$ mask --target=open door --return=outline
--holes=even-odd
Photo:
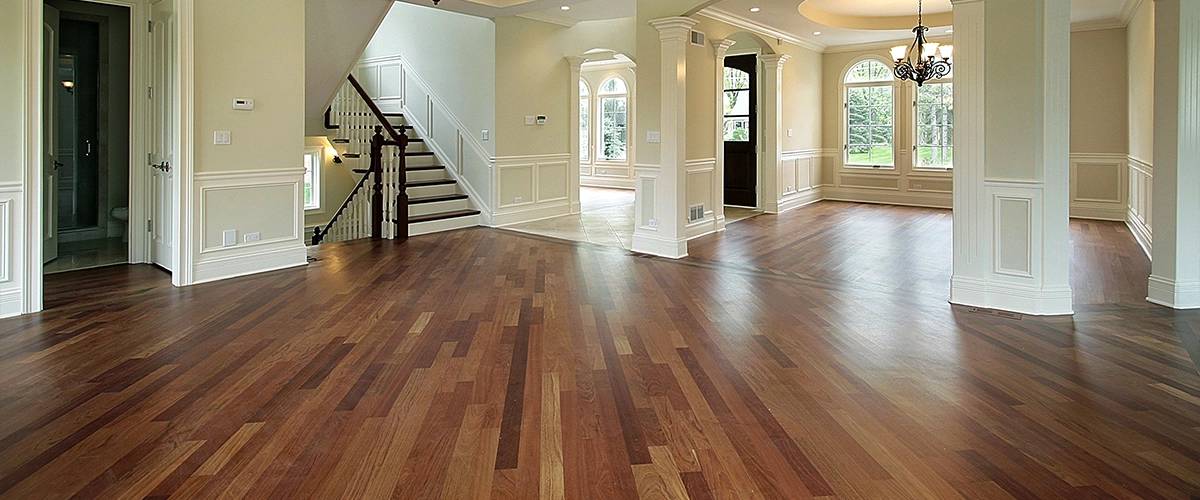
[[[59,143],[57,117],[58,113],[58,101],[65,84],[58,79],[58,65],[60,14],[58,9],[45,4],[43,22],[43,80],[43,189],[42,193],[43,213],[42,237],[43,241],[43,264],[58,258],[58,178],[57,171],[61,164],[58,160]]]
[[[758,201],[757,185],[758,179],[757,140],[757,55],[729,56],[725,61],[724,96],[725,100],[724,133],[725,139],[724,204],[757,209]]]
[[[172,0],[160,0],[152,5],[151,11],[152,28],[151,39],[152,87],[150,95],[153,114],[153,126],[150,139],[151,199],[149,231],[151,243],[151,262],[169,271],[175,271],[175,253],[173,249],[174,227],[174,206],[173,193],[175,154],[175,99],[174,86],[175,20]],[[132,230],[138,230],[134,221],[130,221]]]

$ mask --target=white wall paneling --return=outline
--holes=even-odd
[[[1125,221],[1128,209],[1129,179],[1127,172],[1127,155],[1107,154],[1071,154],[1070,213],[1071,217],[1102,220]]]
[[[721,199],[715,189],[718,184],[715,168],[717,163],[715,158],[708,159],[688,160],[685,167],[687,178],[687,204],[690,214],[692,206],[703,205],[704,209],[703,217],[698,220],[688,220],[686,227],[688,240],[717,232],[722,229],[718,224],[714,208]]]
[[[20,315],[24,312],[24,292],[23,287],[25,267],[23,248],[25,248],[23,239],[25,232],[21,230],[24,219],[24,194],[21,182],[0,183],[0,317],[8,317]]]
[[[447,169],[481,212],[481,222],[485,225],[501,225],[496,220],[499,199],[492,196],[495,168],[498,160],[437,95],[404,57],[399,55],[362,60],[354,72],[360,76],[364,87],[376,100],[381,110],[387,113],[404,113],[406,124],[414,129],[441,161],[445,162]]]
[[[778,209],[780,213],[797,208],[820,200],[824,197],[821,181],[822,166],[825,161],[834,159],[837,150],[828,151],[818,150],[805,150],[784,152],[781,157],[778,173]]]
[[[1126,222],[1140,245],[1149,257],[1152,253],[1153,231],[1153,166],[1146,162],[1130,156],[1127,163],[1129,178],[1128,209]]]
[[[192,238],[201,244],[195,266],[195,284],[285,268],[307,265],[302,216],[303,197],[303,169],[274,169],[272,170],[198,173],[194,176],[196,224]],[[226,230],[237,230],[237,245],[229,247],[222,246],[222,232]],[[244,235],[257,232],[262,236],[259,242],[244,243]],[[244,210],[248,205],[256,208],[252,212]]]
[[[504,157],[497,158],[495,170],[496,174],[493,184],[495,188],[494,199],[498,200],[494,218],[495,225],[502,226],[572,214],[570,154],[545,155]]]

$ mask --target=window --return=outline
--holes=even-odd
[[[590,134],[590,123],[591,117],[590,108],[590,92],[586,83],[582,79],[579,83],[580,107],[580,159],[581,163],[590,163],[590,145],[591,141]]]
[[[846,126],[845,161],[846,165],[869,166],[894,166],[894,100],[893,77],[890,69],[880,61],[867,60],[853,66],[847,73],[845,80],[846,94],[845,100]]]
[[[320,169],[322,162],[322,150],[311,150],[304,153],[304,165],[305,169],[304,180],[304,210],[316,210],[320,209]]]
[[[917,142],[916,146],[917,158],[916,166],[927,168],[953,168],[953,85],[951,81],[941,80],[918,87],[915,113],[917,125],[916,132]]]
[[[602,159],[610,161],[625,161],[627,157],[627,120],[628,90],[624,81],[618,78],[610,78],[602,83],[599,88],[598,95],[600,103],[601,123],[600,121],[602,151],[600,155]]]
[[[751,88],[751,81],[750,74],[738,69],[726,67],[724,71],[724,141],[729,142],[750,142]]]

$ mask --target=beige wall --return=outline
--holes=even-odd
[[[23,105],[25,97],[24,84],[25,75],[24,70],[25,46],[23,37],[24,27],[24,0],[0,0],[0,11],[5,13],[0,19],[0,58],[0,151],[8,152],[0,158],[0,182],[18,182],[22,180],[23,160],[24,126]]]
[[[578,56],[591,49],[602,48],[622,53],[636,60],[633,44],[633,18],[582,22],[570,28],[558,25],[517,17],[496,18],[496,105],[495,143],[497,157],[555,154],[568,153],[569,97],[578,90],[577,83],[570,81],[570,69],[565,57]],[[545,115],[549,118],[545,126],[525,125],[524,116]],[[639,81],[644,74],[639,68]]]
[[[1128,83],[1126,77],[1126,29],[1111,29],[1106,30],[1074,32],[1071,40],[1071,153],[1108,153],[1123,154],[1127,153],[1128,133]]]
[[[200,172],[296,168],[301,166],[304,143],[305,72],[305,25],[303,0],[250,1],[236,0],[203,0],[195,3],[195,171]],[[251,112],[233,110],[231,105],[233,98],[255,98],[256,108]],[[232,146],[213,146],[213,131],[232,131]]]
[[[1153,165],[1154,103],[1154,9],[1152,1],[1143,1],[1127,27],[1128,73],[1128,111],[1129,126],[1128,155]]]
[[[1044,93],[1040,79],[1028,77],[1037,69],[1029,68],[1028,61],[1040,60],[1040,20],[1035,16],[1037,0],[1007,0],[1003,2],[986,2],[985,14],[989,26],[1003,26],[1007,29],[990,29],[985,34],[985,59],[988,70],[985,77],[987,126],[986,131],[986,159],[985,174],[988,178],[1037,180],[1043,178],[1042,161],[1039,156],[1043,148],[1043,128],[1030,122],[1030,118],[1042,115]],[[1022,70],[992,70],[993,68],[1026,69]]]

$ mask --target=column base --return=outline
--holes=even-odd
[[[647,234],[635,231],[632,243],[632,251],[640,253],[675,259],[683,258],[688,256],[686,239],[681,239],[677,240],[657,237],[659,236],[655,234]]]
[[[1149,279],[1147,302],[1175,309],[1200,309],[1200,282],[1180,282],[1152,275]]]
[[[951,283],[951,303],[958,305],[994,309],[1035,316],[1073,315],[1073,292],[1069,286],[1048,287],[1025,286],[1014,284],[973,278],[955,277]]]

